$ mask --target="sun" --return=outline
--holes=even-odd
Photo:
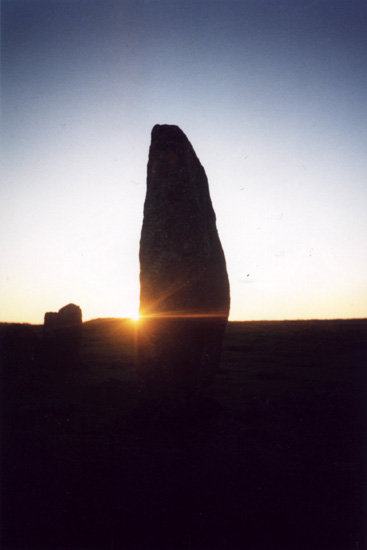
[[[138,322],[140,318],[139,313],[134,313],[136,314],[131,315],[131,320],[136,323]]]

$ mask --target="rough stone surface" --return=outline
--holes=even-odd
[[[82,312],[80,307],[74,304],[68,304],[62,308],[57,312],[46,312],[44,318],[44,328],[43,332],[44,350],[45,359],[54,363],[71,364],[78,362],[81,343],[82,331]]]
[[[219,364],[223,337],[228,317],[230,304],[229,285],[224,254],[217,231],[215,214],[212,206],[206,174],[192,146],[179,127],[167,125],[156,125],[152,131],[147,174],[147,188],[140,245],[140,284],[139,365],[143,375],[161,389],[166,385],[169,392],[175,389],[195,391],[213,376]]]

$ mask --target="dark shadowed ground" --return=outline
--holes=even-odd
[[[84,323],[81,365],[62,368],[38,363],[37,356],[41,331],[39,326],[9,332],[9,325],[2,325],[2,466],[1,485],[3,549],[111,549],[230,550],[234,549],[291,550],[348,550],[365,548],[366,484],[366,348],[367,320],[229,323],[221,367],[217,379],[190,419],[175,411],[163,415],[142,404],[134,369],[134,325],[128,320],[103,320]]]

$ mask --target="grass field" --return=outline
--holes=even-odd
[[[131,320],[100,319],[84,323],[80,365],[73,368],[38,367],[35,362],[25,362],[16,344],[2,360],[2,467],[1,484],[3,549],[60,549],[281,550],[352,550],[366,548],[366,382],[367,320],[271,322],[232,322],[228,324],[220,370],[193,417],[176,416],[156,418],[143,406],[134,366],[134,324]],[[31,328],[41,338],[41,326]],[[0,330],[4,335],[9,326],[2,324]]]

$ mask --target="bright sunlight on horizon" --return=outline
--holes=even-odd
[[[207,174],[219,234],[226,258],[231,290],[231,320],[255,320],[367,318],[367,158],[366,154],[367,132],[367,6],[362,0],[341,1],[197,0],[162,0],[158,2],[138,0],[97,0],[81,1],[35,0],[31,2],[1,1],[1,63],[2,77],[1,150],[2,162],[0,214],[0,321],[42,324],[45,311],[57,311],[71,301],[81,307],[84,320],[105,317],[139,317],[139,244],[146,187],[146,172],[151,130],[155,124],[177,124],[189,138]]]

